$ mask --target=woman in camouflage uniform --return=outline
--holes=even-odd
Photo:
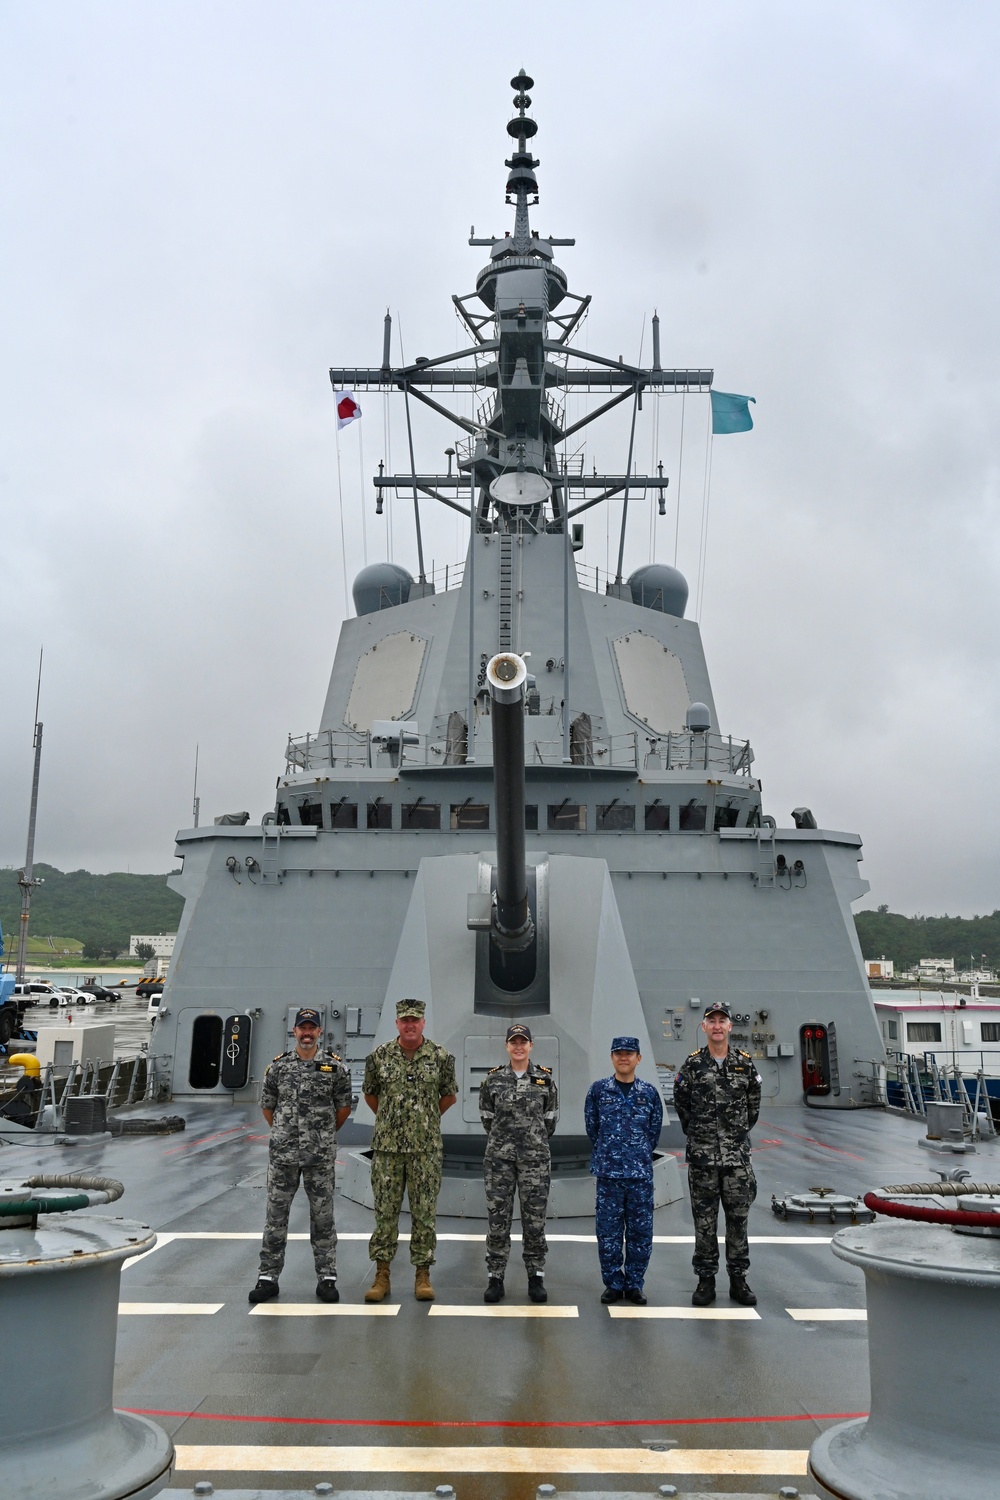
[[[509,1063],[492,1070],[480,1086],[480,1117],[489,1137],[483,1162],[488,1213],[486,1252],[488,1284],[483,1301],[494,1304],[504,1297],[504,1277],[510,1250],[510,1235],[515,1189],[519,1197],[523,1242],[523,1258],[528,1277],[528,1296],[536,1304],[548,1301],[543,1276],[546,1252],[545,1221],[551,1174],[550,1138],[555,1128],[558,1110],[557,1088],[549,1069],[531,1063],[532,1037],[527,1025],[513,1023],[505,1033]]]

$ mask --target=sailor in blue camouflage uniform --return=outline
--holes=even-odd
[[[543,1273],[546,1255],[545,1221],[551,1177],[551,1152],[549,1142],[558,1118],[558,1091],[550,1069],[531,1061],[532,1035],[529,1026],[514,1022],[507,1029],[505,1042],[509,1063],[492,1069],[479,1087],[480,1118],[488,1137],[484,1160],[484,1175],[488,1212],[486,1251],[488,1283],[484,1296],[485,1303],[498,1303],[505,1294],[504,1279],[511,1246],[510,1237],[515,1191],[519,1200],[522,1230],[522,1255],[527,1274],[529,1299],[536,1303],[548,1302]]]
[[[757,1298],[746,1281],[749,1266],[748,1217],[757,1189],[751,1162],[750,1132],[758,1120],[762,1083],[751,1055],[731,1045],[732,1020],[728,1006],[717,1002],[707,1005],[702,1023],[708,1045],[690,1054],[675,1077],[673,1101],[687,1140],[686,1153],[695,1236],[693,1267],[699,1280],[691,1302],[701,1308],[716,1300],[715,1279],[719,1264],[718,1217],[720,1202],[724,1212],[726,1229],[726,1261],[731,1299],[744,1306],[756,1306]]]
[[[276,1057],[266,1070],[261,1096],[262,1111],[270,1129],[267,1205],[258,1280],[248,1297],[252,1304],[277,1297],[285,1253],[290,1208],[301,1178],[310,1204],[310,1237],[317,1276],[316,1296],[323,1302],[334,1303],[340,1301],[336,1281],[336,1233],[334,1219],[334,1181],[338,1130],[350,1115],[352,1094],[349,1074],[335,1053],[321,1049],[322,1021],[319,1012],[311,1007],[298,1010],[293,1029],[296,1048]]]
[[[638,1038],[631,1036],[614,1037],[610,1053],[614,1074],[592,1084],[585,1101],[585,1126],[593,1148],[589,1170],[596,1176],[596,1235],[605,1290],[600,1301],[607,1305],[624,1299],[641,1306],[646,1304],[643,1286],[651,1254],[653,1234],[653,1154],[662,1127],[663,1111],[659,1089],[634,1075],[641,1057]]]

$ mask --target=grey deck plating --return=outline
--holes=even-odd
[[[296,1203],[278,1316],[251,1313],[245,1295],[254,1278],[262,1217],[266,1143],[257,1111],[205,1104],[187,1108],[188,1131],[168,1138],[15,1145],[3,1151],[4,1174],[67,1168],[118,1175],[128,1186],[122,1209],[153,1224],[162,1244],[123,1272],[122,1300],[133,1309],[119,1320],[116,1405],[158,1415],[179,1446],[177,1485],[209,1478],[219,1489],[306,1487],[328,1479],[336,1488],[423,1491],[452,1482],[461,1500],[528,1497],[542,1481],[575,1491],[653,1494],[658,1483],[672,1482],[683,1492],[774,1494],[782,1482],[806,1487],[803,1455],[828,1418],[868,1410],[865,1322],[795,1319],[796,1310],[863,1310],[863,1278],[828,1250],[834,1226],[783,1223],[770,1213],[770,1196],[823,1183],[851,1192],[927,1174],[918,1123],[873,1112],[766,1111],[754,1135],[760,1194],[752,1216],[752,1282],[760,1297],[756,1317],[698,1319],[690,1306],[691,1227],[686,1202],[659,1211],[649,1281],[650,1315],[671,1306],[679,1316],[614,1318],[598,1302],[601,1285],[590,1221],[553,1222],[547,1276],[552,1308],[575,1309],[575,1317],[536,1318],[524,1295],[522,1267],[512,1259],[503,1311],[527,1314],[492,1318],[480,1300],[484,1283],[482,1225],[476,1220],[440,1220],[435,1305],[416,1304],[404,1246],[396,1264],[389,1316],[360,1310],[370,1271],[366,1243],[373,1216],[338,1196],[340,1285],[346,1314],[316,1303],[303,1200]],[[995,1176],[995,1151],[980,1156],[982,1176]],[[177,1304],[219,1307],[210,1312],[175,1311]],[[715,1312],[732,1311],[723,1287]],[[659,1454],[649,1444],[677,1443]]]

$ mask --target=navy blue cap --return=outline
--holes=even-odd
[[[295,1017],[294,1026],[297,1027],[304,1024],[311,1024],[321,1028],[322,1026],[322,1020],[319,1011],[313,1008],[300,1008]]]
[[[728,1005],[723,1002],[713,1002],[707,1005],[703,1013],[703,1018],[706,1019],[713,1014],[719,1013],[731,1020],[731,1012]]]
[[[507,1030],[505,1041],[508,1042],[515,1038],[522,1038],[532,1044],[532,1035],[529,1027],[522,1023],[513,1023]]]
[[[612,1041],[611,1046],[611,1052],[628,1051],[641,1052],[637,1036],[616,1036]]]

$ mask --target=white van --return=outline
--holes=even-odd
[[[51,1006],[57,1006],[61,1003],[66,1003],[51,983],[39,980],[25,981],[14,985],[14,998],[23,1000],[27,1004],[47,1004]]]

